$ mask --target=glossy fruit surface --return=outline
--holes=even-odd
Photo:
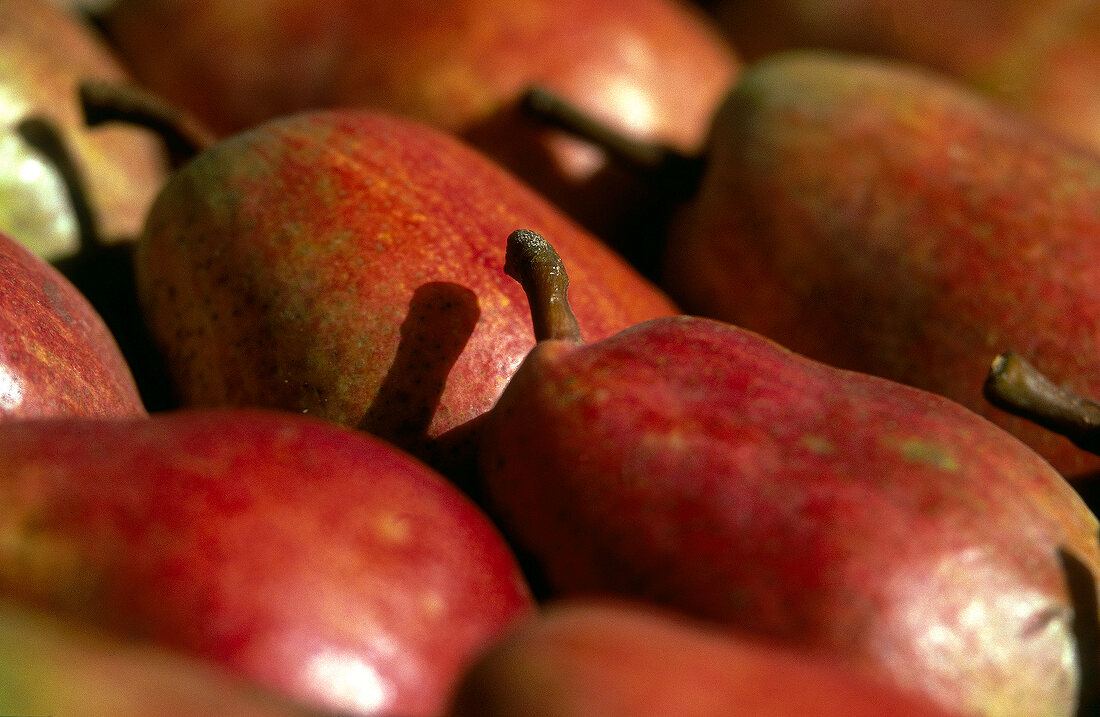
[[[537,129],[516,106],[523,90],[532,83],[547,84],[632,136],[668,141],[688,152],[700,147],[713,111],[735,76],[738,64],[734,53],[709,20],[681,0],[447,0],[430,3],[339,0],[319,6],[308,0],[262,0],[244,4],[230,0],[139,0],[119,2],[102,20],[125,57],[148,85],[198,114],[221,133],[237,132],[274,117],[306,109],[363,106],[397,113],[462,136],[519,175],[599,235],[614,231],[630,212],[648,208],[637,197],[642,188],[627,175],[608,166],[598,149]],[[175,29],[167,37],[159,30],[165,26]]]
[[[51,261],[77,252],[80,232],[63,183],[50,163],[31,148],[15,131],[19,122],[28,117],[44,117],[55,123],[72,146],[76,161],[89,189],[90,201],[99,215],[105,239],[115,241],[135,237],[165,173],[161,151],[155,139],[140,131],[123,128],[85,129],[78,101],[77,82],[89,78],[122,81],[130,76],[100,36],[78,16],[47,0],[6,0],[0,4],[0,230],[12,235],[38,255]]]
[[[543,237],[529,231],[509,235],[507,268],[530,295],[537,343],[485,421],[479,456],[486,502],[504,529],[542,571],[553,595],[609,593],[642,599],[818,651],[903,689],[919,692],[946,709],[982,715],[1074,715],[1080,692],[1089,700],[1098,663],[1098,521],[1066,481],[1033,451],[998,427],[943,397],[865,374],[844,371],[795,354],[762,336],[723,322],[689,316],[649,320],[596,343],[583,344],[563,296],[569,283]]]
[[[820,657],[770,643],[720,631],[716,626],[636,603],[610,600],[575,599],[553,603],[486,650],[464,676],[450,711],[451,717],[518,717],[537,714],[543,717],[642,715],[676,715],[680,717],[727,717],[732,714],[760,717],[795,717],[812,714],[822,717],[945,717],[949,714],[920,699],[865,678]]]
[[[474,419],[490,408],[533,343],[524,292],[503,271],[505,238],[515,227],[532,225],[556,236],[569,269],[581,279],[572,300],[592,339],[599,338],[644,319],[678,312],[663,293],[523,184],[459,141],[425,126],[387,115],[352,110],[306,113],[274,121],[215,145],[173,177],[153,207],[137,252],[138,287],[152,331],[165,353],[185,403],[262,405],[297,411],[375,432],[417,452],[443,434]]]
[[[226,671],[328,709],[371,714],[428,715],[437,711],[462,665],[486,642],[531,608],[530,594],[508,547],[485,516],[437,473],[378,439],[320,421],[276,412],[229,410],[159,414],[147,419],[119,421],[66,420],[17,422],[0,426],[0,500],[6,506],[0,562],[0,590],[219,663]]]
[[[1100,463],[1062,438],[991,407],[980,391],[992,357],[1013,349],[1082,395],[1100,395],[1100,371],[1093,361],[1100,337],[1100,250],[1094,239],[1100,230],[1100,158],[995,107],[957,85],[909,67],[849,56],[809,52],[782,55],[753,66],[715,119],[706,173],[697,194],[672,227],[665,257],[665,285],[688,311],[722,319],[763,333],[794,350],[831,364],[879,375],[944,395],[1006,427],[1071,477],[1096,469]]]
[[[0,366],[0,422],[34,417],[81,416],[123,417],[144,415],[145,411],[132,375],[112,335],[89,302],[55,269],[12,238],[0,233]]]
[[[552,587],[563,593],[605,591],[642,597],[695,614],[827,651],[931,696],[945,707],[989,715],[1072,715],[1077,681],[1072,603],[1057,551],[1067,549],[1095,573],[1099,566],[1095,519],[1068,485],[1039,457],[995,426],[937,396],[860,374],[846,373],[796,356],[754,334],[716,322],[684,318],[658,320],[586,347],[546,341],[534,350],[490,417],[483,444],[486,491],[504,525],[542,564]]]

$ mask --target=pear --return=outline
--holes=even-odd
[[[781,55],[756,64],[728,97],[715,121],[704,174],[697,193],[671,225],[662,268],[664,285],[687,309],[756,330],[799,352],[831,364],[879,375],[947,396],[999,423],[1033,447],[1065,475],[1075,477],[1095,470],[1100,463],[1065,440],[985,403],[981,389],[990,356],[1011,348],[1082,394],[1100,394],[1100,369],[1084,358],[1097,354],[1100,315],[1100,157],[994,105],[953,82],[912,66],[841,55],[808,52]]]
[[[803,51],[776,55],[749,66],[714,119],[707,151],[692,157],[615,134],[544,91],[533,91],[529,106],[549,120],[607,144],[619,157],[662,183],[675,208],[656,249],[631,254],[632,261],[661,284],[686,311],[727,321],[766,335],[793,350],[829,364],[881,376],[944,395],[998,423],[1031,446],[1066,476],[1076,479],[1100,469],[1100,461],[1064,439],[987,403],[981,390],[990,357],[1012,348],[1078,393],[1100,396],[1100,370],[1086,358],[1097,354],[1100,325],[1100,156],[996,105],[946,77],[909,64],[827,52]]]
[[[277,119],[211,145],[174,174],[155,201],[135,251],[138,299],[184,405],[258,405],[300,412],[382,435],[450,474],[469,464],[472,441],[457,433],[490,408],[533,343],[522,290],[503,273],[504,245],[492,239],[524,224],[561,236],[561,252],[572,271],[591,280],[572,297],[591,338],[606,336],[639,321],[680,311],[661,290],[518,179],[461,141],[421,123],[367,110],[312,111]]]
[[[0,423],[31,418],[71,416],[104,417],[142,417],[146,412],[133,375],[114,337],[100,315],[83,294],[55,268],[14,238],[0,232],[0,359]]]
[[[72,717],[146,717],[154,713],[166,717],[206,717],[212,714],[229,714],[246,717],[319,717],[322,713],[311,710],[280,695],[224,674],[216,665],[140,640],[130,640],[88,624],[10,600],[0,601],[0,704],[7,713],[26,715],[63,714]]]
[[[466,671],[459,684],[447,717],[573,717],[611,717],[621,715],[674,715],[678,717],[728,717],[735,714],[756,717],[948,717],[952,715],[919,698],[881,684],[833,664],[827,657],[724,631],[714,625],[632,601],[573,599],[552,602],[489,646]]]
[[[155,138],[132,128],[119,127],[91,130],[83,125],[76,89],[81,80],[127,81],[131,76],[102,36],[73,9],[45,0],[6,0],[0,4],[0,229],[20,241],[37,255],[51,261],[71,256],[79,250],[79,220],[70,204],[62,178],[16,131],[21,121],[32,116],[53,122],[72,148],[76,164],[87,181],[90,202],[100,214],[105,240],[124,243],[137,235],[153,198],[165,179],[167,166]]]
[[[308,109],[357,106],[397,113],[462,137],[523,178],[602,239],[619,233],[650,205],[646,188],[615,166],[597,149],[533,125],[516,110],[516,101],[527,83],[544,82],[618,127],[692,152],[703,144],[711,115],[740,66],[734,51],[708,17],[681,0],[458,0],[367,2],[359,0],[331,0],[323,4],[303,0],[123,0],[101,14],[100,22],[142,82],[197,114],[224,137],[275,117]]]
[[[644,599],[726,625],[831,654],[836,660],[962,713],[994,716],[1071,715],[1091,698],[1098,657],[1089,626],[1096,624],[1097,520],[1067,482],[1031,449],[995,425],[944,397],[870,375],[838,369],[793,353],[759,334],[716,320],[687,316],[653,319],[591,344],[581,342],[566,299],[567,275],[543,237],[521,230],[509,236],[508,271],[526,286],[538,341],[483,424],[480,462],[485,502],[511,539],[531,555],[555,595],[611,593]]]
[[[213,669],[319,708],[349,714],[425,717],[437,714],[464,665],[486,644],[533,609],[531,594],[510,548],[484,513],[443,477],[390,444],[366,434],[294,414],[252,408],[166,412],[130,419],[57,418],[0,423],[0,595],[89,623],[126,639],[143,640],[211,664]]]
[[[754,60],[778,51],[799,48],[822,48],[870,54],[913,62],[953,76],[982,94],[1094,149],[1100,148],[1100,5],[1088,0],[817,0],[718,0],[712,9],[716,20],[746,58]]]

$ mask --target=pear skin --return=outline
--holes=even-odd
[[[116,341],[100,315],[83,294],[56,269],[15,239],[0,233],[0,352],[0,423],[31,418],[73,416],[98,417],[139,417],[147,415],[133,375]]]
[[[259,405],[300,412],[378,433],[440,466],[464,463],[436,440],[488,411],[533,343],[522,289],[503,273],[504,248],[498,238],[529,224],[561,237],[561,252],[572,271],[588,278],[572,299],[592,338],[605,336],[646,318],[679,312],[662,291],[519,180],[459,140],[417,122],[365,110],[306,112],[270,122],[215,144],[175,173],[155,202],[135,252],[138,296],[184,405]]]
[[[911,62],[950,75],[993,100],[1094,149],[1100,147],[1100,45],[1100,6],[1090,0],[841,0],[790,1],[720,0],[714,9],[716,20],[747,60],[754,61],[772,53],[793,49],[818,48],[873,55]]]
[[[83,622],[6,599],[0,605],[0,705],[13,714],[64,714],[73,717],[145,717],[153,713],[167,717],[205,717],[212,714],[231,714],[246,717],[321,717],[321,713],[223,673],[216,665],[140,640],[132,640]]]
[[[320,7],[310,0],[258,0],[245,4],[231,0],[137,0],[119,2],[101,15],[101,23],[145,84],[193,111],[223,135],[239,132],[269,119],[302,110],[341,107],[369,107],[409,117],[462,137],[520,176],[598,236],[606,239],[623,233],[624,225],[645,224],[633,215],[650,210],[654,199],[634,177],[609,163],[599,149],[536,126],[516,106],[520,95],[529,83],[546,83],[624,131],[693,151],[702,145],[711,116],[740,66],[735,52],[710,19],[689,3],[673,0],[439,0],[430,4],[333,0]]]
[[[1100,395],[1100,364],[1093,360],[1100,345],[1100,157],[995,106],[957,84],[911,66],[829,53],[801,52],[776,56],[749,69],[715,119],[705,173],[697,194],[673,221],[664,257],[664,285],[685,309],[761,332],[797,352],[841,367],[871,373],[945,395],[994,421],[1025,441],[1067,476],[1075,477],[1100,468],[1099,461],[1057,436],[986,404],[980,391],[991,358],[1013,349],[1081,395]]]
[[[120,127],[89,129],[84,126],[77,95],[77,83],[85,78],[122,82],[132,77],[105,39],[74,10],[39,0],[6,0],[0,4],[0,231],[10,234],[41,257],[51,261],[75,255],[80,247],[78,219],[74,216],[61,178],[43,157],[19,137],[16,129],[20,121],[30,117],[44,118],[55,124],[71,145],[82,176],[86,178],[90,199],[98,214],[107,242],[128,242],[138,234],[148,208],[166,176],[167,166],[156,140],[140,130]]]
[[[484,423],[481,466],[487,503],[514,542],[530,553],[557,595],[611,593],[652,601],[690,614],[821,651],[906,689],[924,693],[946,709],[988,716],[1072,715],[1098,666],[1093,636],[1100,554],[1096,518],[1066,481],[1034,451],[995,425],[944,397],[867,374],[846,371],[803,357],[753,332],[720,321],[684,316],[650,320],[598,342],[584,344],[568,331],[545,331]],[[533,293],[532,306],[551,305]]]
[[[6,507],[0,522],[0,594],[204,661],[220,671],[317,707],[340,713],[424,717],[437,714],[462,667],[485,645],[533,608],[530,592],[509,546],[483,512],[442,476],[382,440],[323,421],[276,411],[227,409],[157,413],[147,418],[114,420],[74,419],[27,420],[0,425],[0,501]]]
[[[679,717],[727,717],[732,714],[760,717],[791,717],[810,714],[822,717],[960,717],[906,692],[888,687],[832,663],[828,658],[767,641],[729,633],[714,625],[632,601],[586,599],[553,601],[484,651],[461,679],[447,717],[573,717],[612,717],[622,715],[675,715]]]

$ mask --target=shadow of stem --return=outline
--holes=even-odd
[[[480,315],[476,293],[461,285],[447,282],[430,282],[418,287],[412,297],[406,317],[401,326],[399,343],[394,360],[371,406],[359,423],[358,428],[389,441],[415,455],[450,477],[460,469],[463,460],[472,460],[472,449],[469,456],[452,455],[460,446],[445,451],[440,441],[429,437],[429,428],[438,408],[450,372],[473,332]]]

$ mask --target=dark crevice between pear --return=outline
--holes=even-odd
[[[532,85],[523,94],[519,103],[520,110],[540,126],[561,131],[588,142],[604,151],[612,162],[625,169],[650,188],[653,200],[640,211],[636,221],[622,231],[623,236],[614,238],[610,244],[644,275],[652,279],[659,278],[668,223],[678,207],[686,200],[696,194],[706,167],[705,155],[688,155],[666,144],[635,139],[600,121],[546,87]]]
[[[1100,605],[1098,601],[1096,577],[1084,562],[1065,547],[1059,549],[1059,556],[1066,581],[1066,585],[1074,612],[1072,629],[1076,645],[1078,673],[1077,717],[1094,717],[1100,714]]]
[[[146,409],[151,412],[179,406],[162,358],[147,332],[137,298],[133,260],[133,241],[126,239],[109,243],[102,241],[95,213],[88,198],[84,178],[63,136],[50,120],[28,116],[17,125],[17,132],[26,142],[55,167],[63,182],[79,231],[79,248],[76,254],[53,262],[54,266],[83,294],[96,310],[113,336],[130,369]]]
[[[477,477],[476,463],[480,429],[486,419],[483,414],[432,439],[427,432],[441,400],[448,376],[472,335],[481,314],[476,294],[462,285],[445,282],[430,282],[416,288],[400,330],[400,338],[394,359],[373,402],[357,427],[401,447],[437,470],[481,507],[487,509],[485,496]],[[540,568],[530,556],[515,549],[517,560],[536,599],[549,593]]]
[[[474,449],[473,426],[459,427],[435,439],[429,437],[428,430],[437,410],[450,372],[472,335],[480,316],[477,294],[462,285],[446,282],[429,282],[418,287],[411,298],[406,316],[400,328],[400,338],[394,359],[371,406],[358,424],[359,429],[383,438],[420,457],[465,490],[470,489]]]
[[[461,130],[461,137],[530,185],[601,241],[622,253],[629,248],[656,243],[644,238],[654,234],[666,223],[670,207],[666,205],[663,194],[635,171],[616,161],[610,161],[607,154],[584,139],[571,136],[572,140],[600,152],[603,156],[588,173],[577,174],[567,161],[563,164],[561,150],[550,140],[563,133],[539,121],[532,121],[532,113],[524,108],[518,96],[514,101],[505,103]]]
[[[704,157],[687,155],[663,143],[642,141],[625,135],[580,109],[546,87],[532,86],[525,91],[521,99],[521,107],[530,116],[548,126],[568,133],[590,142],[604,150],[614,160],[631,168],[634,172],[663,187],[669,192],[685,198],[695,195],[706,164]]]
[[[85,123],[90,127],[116,122],[143,127],[155,133],[164,144],[173,168],[178,168],[214,143],[217,138],[198,119],[151,91],[138,85],[100,80],[86,80],[79,84],[78,90]]]

